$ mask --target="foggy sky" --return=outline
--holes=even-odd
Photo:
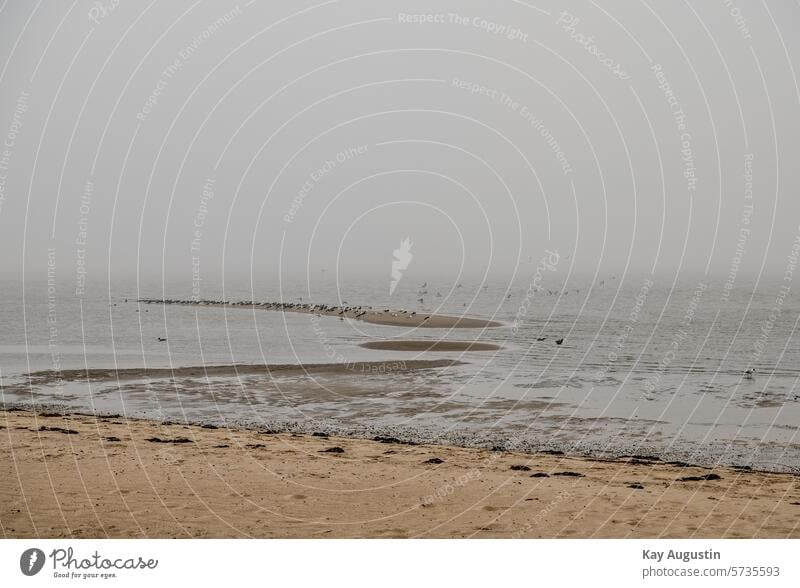
[[[47,270],[49,249],[70,291],[83,276],[160,275],[190,283],[193,276],[254,275],[266,280],[328,273],[388,282],[393,250],[409,237],[415,275],[527,276],[546,250],[557,250],[576,272],[604,275],[623,272],[668,274],[700,272],[723,277],[732,272],[782,274],[800,225],[800,194],[797,177],[800,93],[796,79],[800,6],[793,2],[387,2],[383,1],[129,2],[7,1],[0,12],[0,210],[0,271],[7,276],[41,277]]]

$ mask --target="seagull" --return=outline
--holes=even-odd
[[[167,339],[159,336],[157,339],[159,342],[163,342],[167,341]]]
[[[755,368],[749,368],[744,371],[744,377],[747,379],[753,379],[754,376],[756,372]]]
[[[558,345],[562,345],[564,341],[564,338],[561,338],[557,340],[554,342]]]

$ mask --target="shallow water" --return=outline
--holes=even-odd
[[[392,296],[374,284],[287,286],[282,291],[225,285],[225,298],[363,304],[491,318],[504,322],[504,327],[489,329],[407,329],[311,315],[247,309],[136,305],[136,296],[186,298],[184,288],[149,284],[98,285],[83,301],[61,294],[49,308],[46,288],[28,285],[23,303],[21,283],[2,283],[0,362],[4,402],[49,405],[167,419],[294,427],[357,434],[391,433],[408,439],[529,449],[554,448],[593,454],[647,453],[694,463],[745,465],[766,469],[800,471],[800,392],[796,389],[800,366],[800,347],[794,333],[800,307],[797,296],[786,296],[775,321],[769,320],[781,283],[739,283],[727,301],[721,284],[690,281],[676,285],[656,279],[648,288],[643,278],[606,279],[601,282],[541,283],[541,290],[528,290],[529,283],[429,283],[419,304],[419,285],[403,284]],[[108,367],[159,367],[241,363],[319,363],[411,359],[420,357],[460,359],[468,364],[449,368],[379,374],[285,374],[275,377],[193,378],[93,383],[79,382],[30,389],[19,376],[36,370]],[[503,346],[497,351],[434,353],[379,351],[359,347],[364,341],[390,339],[478,339]],[[755,379],[745,379],[741,372],[751,366],[758,370]],[[221,288],[205,297],[223,296]]]

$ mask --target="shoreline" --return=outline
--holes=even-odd
[[[569,537],[800,537],[800,477],[789,474],[672,465],[642,456],[621,460],[406,443],[386,437],[370,440],[317,433],[303,434],[159,422],[116,415],[62,414],[0,409],[0,522],[8,537]]]
[[[186,414],[161,413],[155,416],[154,411],[132,411],[122,414],[117,410],[93,410],[89,407],[50,402],[6,401],[0,403],[0,412],[25,413],[64,418],[74,416],[94,418],[98,420],[121,419],[136,422],[150,422],[168,426],[196,427],[214,429],[219,428],[264,434],[282,434],[302,436],[327,436],[358,441],[371,441],[377,439],[391,439],[400,445],[417,446],[448,447],[497,453],[513,453],[532,457],[546,455],[560,456],[593,462],[661,465],[679,469],[688,468],[710,471],[721,468],[746,473],[794,476],[800,480],[800,468],[784,464],[760,465],[719,459],[714,453],[699,455],[695,452],[672,448],[665,452],[658,447],[634,443],[618,446],[600,448],[593,444],[538,439],[526,434],[516,436],[512,433],[479,435],[469,431],[449,430],[444,432],[436,428],[390,424],[344,424],[334,419],[291,419],[281,418],[253,420],[239,417],[227,418],[221,414],[191,417]]]

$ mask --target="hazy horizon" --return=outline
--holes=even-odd
[[[180,1],[155,8],[124,3],[99,11],[95,5],[49,10],[23,2],[7,2],[0,17],[0,135],[11,140],[4,161],[0,223],[1,275],[46,276],[50,249],[65,292],[82,276],[103,282],[110,266],[113,276],[169,276],[170,280],[216,280],[223,276],[271,281],[339,272],[341,279],[388,280],[394,251],[406,237],[412,242],[408,279],[464,275],[527,280],[546,250],[561,253],[560,275],[621,275],[781,277],[800,229],[800,197],[792,162],[800,152],[800,117],[794,116],[800,97],[792,63],[798,50],[790,34],[800,22],[800,6],[786,1],[762,6],[680,5],[547,3],[488,6],[479,2],[437,2],[415,11],[393,2],[198,5]]]

